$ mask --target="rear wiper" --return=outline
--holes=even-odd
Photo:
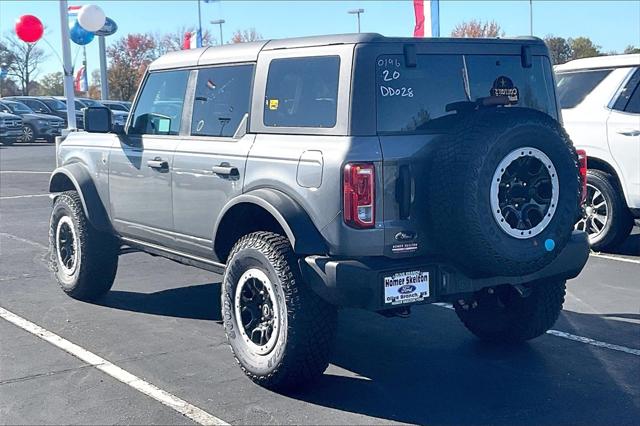
[[[490,96],[478,98],[474,101],[459,101],[450,103],[445,106],[445,111],[449,112],[453,111],[460,112],[475,110],[481,107],[486,107],[499,106],[510,105],[510,102],[508,96]]]

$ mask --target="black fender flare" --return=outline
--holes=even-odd
[[[80,197],[85,215],[92,226],[99,231],[108,232],[114,232],[105,207],[99,195],[96,187],[90,173],[85,166],[80,163],[73,163],[56,168],[52,173],[49,183],[49,192],[56,193],[73,189],[77,191]],[[74,188],[69,188],[67,180],[71,182]],[[56,199],[54,194],[51,199]]]
[[[229,210],[240,204],[254,204],[266,210],[278,223],[284,231],[295,253],[300,254],[312,254],[327,253],[327,246],[324,239],[306,212],[298,203],[285,193],[271,188],[260,188],[243,194],[231,200],[224,206],[219,215],[214,226],[214,252],[217,252],[218,242],[217,238],[219,227]]]

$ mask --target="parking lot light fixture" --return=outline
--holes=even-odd
[[[356,9],[353,9],[348,11],[349,14],[353,14],[357,15],[357,23],[358,33],[362,32],[361,31],[360,20],[360,15],[364,13],[365,11],[364,9],[360,8]]]
[[[213,20],[209,22],[213,25],[219,25],[220,33],[220,39],[219,44],[221,45],[223,44],[223,40],[222,25],[223,24],[226,22],[224,19],[219,19],[217,20]]]

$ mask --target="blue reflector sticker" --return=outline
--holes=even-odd
[[[552,239],[547,239],[545,242],[545,248],[548,252],[552,251],[555,247],[555,241]]]

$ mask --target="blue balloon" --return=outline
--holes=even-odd
[[[76,44],[81,45],[85,45],[90,43],[95,37],[94,33],[88,31],[81,27],[78,21],[76,20],[70,27],[70,39]]]

